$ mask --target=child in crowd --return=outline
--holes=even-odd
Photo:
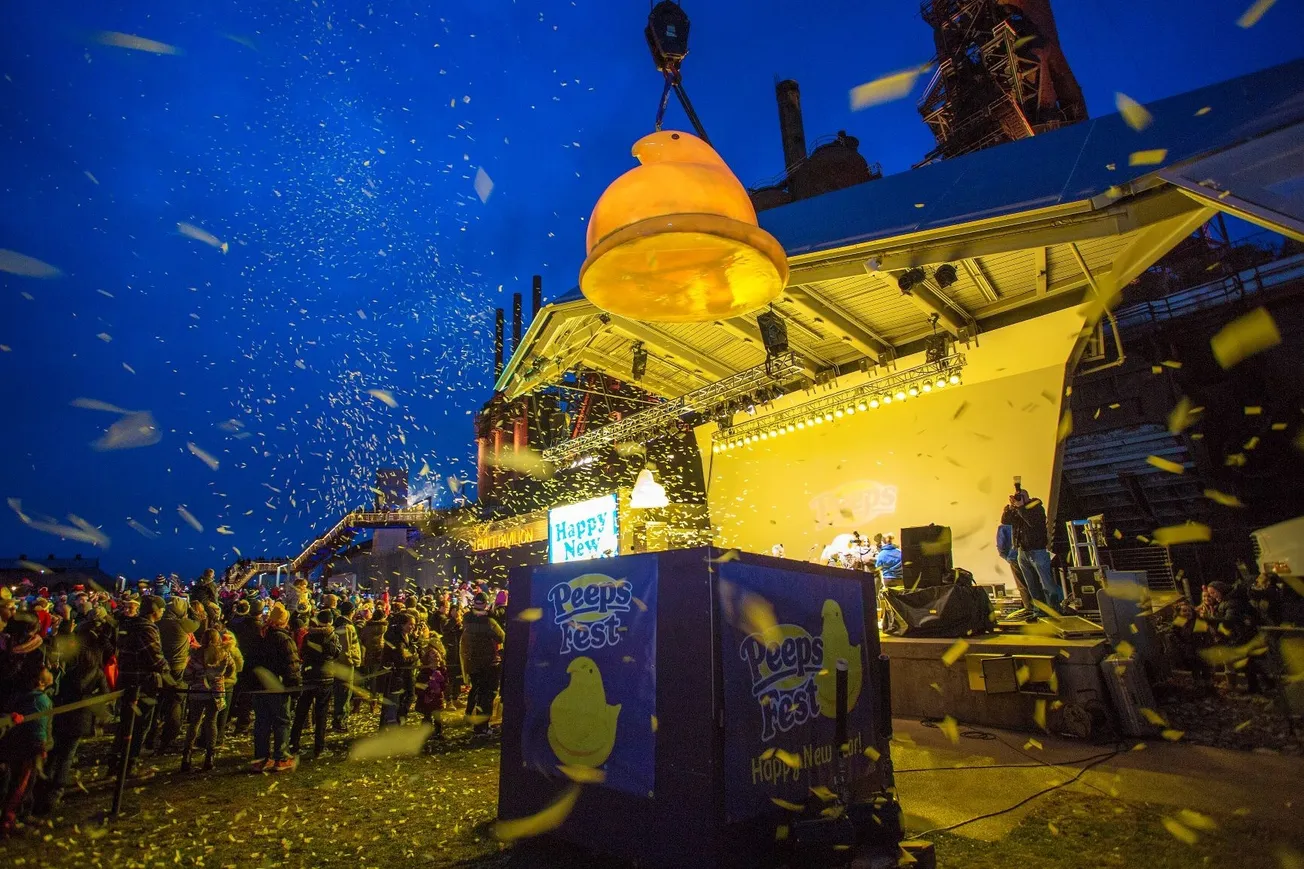
[[[443,740],[442,713],[444,706],[444,689],[447,682],[446,650],[439,634],[431,632],[424,649],[417,685],[416,711],[422,714],[424,723],[433,724],[432,740]]]

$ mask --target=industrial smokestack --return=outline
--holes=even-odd
[[[514,293],[513,296],[512,332],[513,340],[512,348],[514,353],[520,346],[522,334],[522,321],[523,317],[522,306],[522,293]]]
[[[785,80],[776,83],[776,96],[778,104],[780,129],[786,171],[790,171],[806,159],[807,153],[798,82],[791,80]]]
[[[495,381],[501,376],[504,365],[504,312],[503,308],[496,308],[495,313],[495,332],[494,343],[495,365],[494,369],[495,375]]]
[[[538,314],[542,307],[542,280],[540,275],[534,275],[532,287],[532,316],[537,317]]]

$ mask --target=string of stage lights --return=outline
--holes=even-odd
[[[719,453],[833,422],[860,412],[865,412],[961,384],[961,371],[966,361],[963,353],[953,353],[935,361],[891,374],[842,391],[821,396],[797,406],[720,429],[713,435],[712,452]]]

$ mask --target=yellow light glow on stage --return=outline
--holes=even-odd
[[[779,296],[788,279],[787,257],[781,245],[759,226],[746,190],[711,146],[693,134],[662,130],[639,139],[632,151],[641,164],[615,180],[599,199],[590,218],[587,236],[587,258],[580,271],[580,287],[585,296],[602,310],[639,320],[670,322],[709,322],[759,309]]]

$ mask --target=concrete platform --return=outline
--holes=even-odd
[[[1111,714],[1099,667],[1100,662],[1109,652],[1104,639],[1061,639],[1025,634],[994,634],[966,639],[969,648],[949,666],[941,659],[958,641],[953,639],[881,637],[883,653],[889,656],[893,715],[910,718],[939,718],[948,715],[965,724],[1042,732],[1034,718],[1038,700],[1046,700],[1047,722],[1051,730],[1077,733],[1085,714]],[[976,683],[971,674],[976,671],[981,677],[983,656],[1013,656],[1015,668],[1028,666],[1034,677],[1019,690],[1006,693],[990,693],[980,679]],[[1055,672],[1054,680],[1044,681],[1047,670]],[[1065,707],[1052,708],[1057,698]]]
[[[897,719],[892,747],[897,787],[910,832],[915,833],[952,824],[1011,806],[1050,785],[1068,781],[1085,764],[1080,761],[1112,750],[1113,746],[1039,735],[1042,748],[1023,749],[1028,735],[991,729],[992,740],[961,738],[954,745],[941,731],[916,721]],[[1304,780],[1304,758],[1228,750],[1155,740],[1126,742],[1119,754],[1095,766],[1065,789],[1087,795],[1189,809],[1217,816],[1237,811],[1284,830],[1298,828],[1299,783]],[[999,841],[1039,805],[1036,800],[1008,813],[956,828],[955,834],[988,841]]]

